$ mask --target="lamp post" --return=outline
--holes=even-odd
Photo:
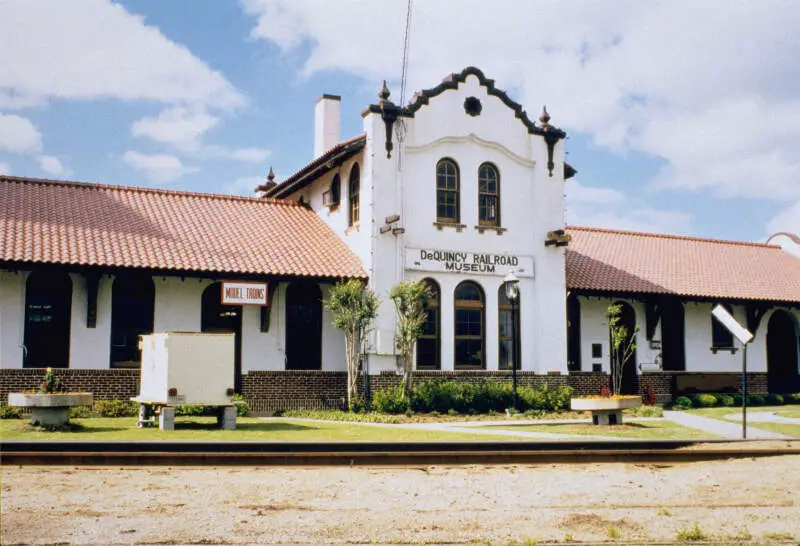
[[[517,343],[518,338],[517,325],[517,315],[516,308],[519,295],[519,280],[511,270],[504,279],[505,291],[506,296],[510,303],[512,314],[512,383],[513,405],[514,410],[517,410],[517,381],[516,372],[518,364]]]

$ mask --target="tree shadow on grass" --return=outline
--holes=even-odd
[[[298,431],[303,431],[318,430],[319,427],[308,425],[303,425],[288,423],[265,422],[243,423],[236,422],[236,430],[240,431],[259,432]],[[220,426],[213,422],[183,421],[175,420],[175,430],[220,430]]]
[[[65,425],[57,427],[44,427],[28,423],[24,423],[19,429],[25,432],[38,433],[92,433],[115,432],[125,431],[126,427],[101,427],[95,426],[87,427],[80,424],[70,422]]]

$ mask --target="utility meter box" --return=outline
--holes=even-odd
[[[141,336],[142,356],[140,393],[137,399],[144,402],[175,405],[180,404],[209,405],[231,405],[233,398],[234,380],[235,334],[176,332],[166,332]]]

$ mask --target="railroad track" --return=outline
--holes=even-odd
[[[800,454],[800,440],[733,442],[729,440],[696,442],[688,441],[570,441],[552,442],[478,442],[419,442],[407,443],[385,442],[168,442],[8,441],[0,443],[0,457],[3,465],[21,465],[222,466],[333,466],[452,465],[475,464],[488,465],[620,462],[673,463],[739,458]]]

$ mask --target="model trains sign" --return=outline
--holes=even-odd
[[[221,304],[226,305],[250,305],[267,306],[267,283],[243,282],[235,282],[225,281],[222,284]]]
[[[486,253],[440,249],[422,249],[406,248],[406,269],[413,270],[505,276],[508,272],[513,270],[517,276],[533,278],[534,274],[534,264],[533,257],[507,254]]]

